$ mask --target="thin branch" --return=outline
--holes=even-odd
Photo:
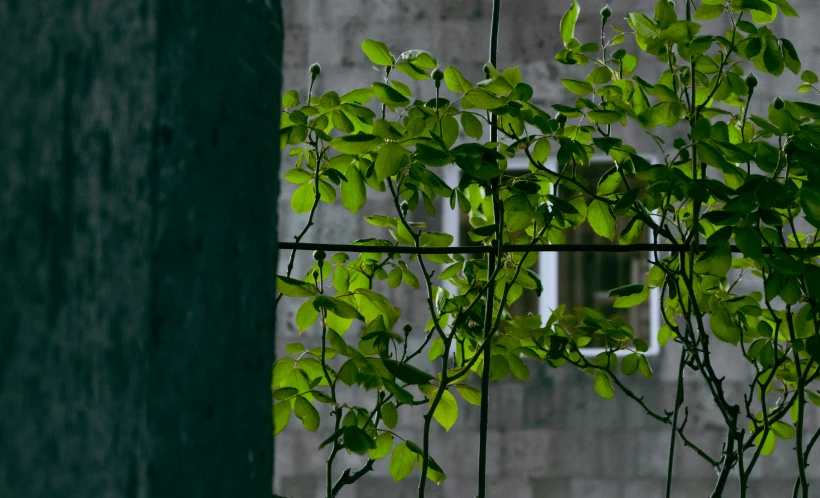
[[[374,460],[368,459],[365,465],[357,471],[351,474],[351,469],[345,469],[342,474],[333,486],[331,493],[331,498],[335,498],[343,486],[355,483],[359,479],[369,472],[373,470],[373,466]]]

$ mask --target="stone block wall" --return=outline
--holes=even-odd
[[[664,496],[670,433],[666,426],[649,418],[636,403],[619,393],[613,400],[602,400],[593,391],[591,378],[567,368],[558,370],[531,364],[532,374],[527,384],[509,380],[492,386],[488,467],[489,496],[531,498],[622,498]],[[490,0],[283,0],[286,23],[283,88],[307,93],[309,63],[319,62],[324,69],[314,89],[314,95],[333,89],[341,93],[380,79],[360,50],[360,42],[368,37],[386,42],[396,54],[413,47],[430,51],[444,67],[455,64],[473,82],[483,78],[481,67],[488,58]],[[499,67],[520,66],[525,81],[533,86],[537,102],[543,106],[574,101],[560,83],[560,78],[583,76],[581,68],[559,65],[552,56],[561,46],[556,25],[570,1],[503,0],[498,53]],[[434,424],[432,456],[445,465],[448,478],[441,486],[429,485],[427,497],[467,498],[476,495],[479,408],[460,402],[458,423],[449,433]],[[276,439],[275,492],[290,498],[322,498],[326,455],[315,450],[330,433],[326,427],[312,435],[295,421]],[[691,407],[687,433],[717,458],[725,437],[707,389],[691,373],[686,382],[686,403]],[[801,55],[804,69],[820,70],[820,37],[811,35],[820,17],[820,4],[814,0],[792,0],[802,18],[775,21],[774,29],[792,40]],[[630,385],[657,411],[673,409],[679,350],[673,344],[651,359],[655,379],[631,379]],[[789,444],[779,440],[777,451],[758,465],[749,498],[790,497],[796,460]],[[715,471],[678,441],[673,471],[675,498],[708,497],[715,480]],[[345,242],[380,234],[380,229],[356,222],[346,211],[322,204],[306,241]],[[341,493],[345,498],[415,497],[418,472],[397,485],[388,474],[389,459],[377,461],[374,472]],[[719,372],[726,377],[726,390],[739,400],[748,386],[749,368],[714,341]],[[582,10],[575,36],[585,41],[598,39],[600,0],[579,0]],[[289,201],[294,186],[282,182],[280,240],[291,240],[305,223],[305,217],[290,214]],[[786,99],[807,100],[794,90],[799,83],[797,77],[786,76],[775,88],[761,77],[759,114],[777,92]],[[402,288],[384,291],[404,305],[403,321],[425,316],[423,295]],[[299,335],[292,323],[295,310],[282,303],[277,321],[279,355]],[[651,13],[652,0],[612,1],[614,23],[635,10]],[[421,438],[421,409],[410,424],[400,426],[398,431],[417,441]],[[814,490],[820,489],[820,464],[815,453],[808,471]],[[361,458],[339,455],[337,472],[362,465]],[[387,198],[368,203],[369,214],[394,211]],[[432,82],[410,83],[415,95],[432,95]],[[312,261],[307,254],[297,257],[295,275],[302,276]],[[638,71],[660,71],[652,61],[644,60]],[[634,129],[625,138],[649,146]],[[737,496],[737,482],[731,482],[726,496]]]

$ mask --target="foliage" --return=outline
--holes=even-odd
[[[581,9],[575,0],[558,26],[565,47],[555,56],[560,63],[590,67],[586,79],[562,79],[563,86],[576,97],[574,105],[553,105],[554,115],[532,103],[533,91],[516,68],[485,67],[486,79],[473,84],[455,66],[439,70],[437,60],[427,52],[412,49],[395,56],[383,42],[364,40],[363,54],[381,70],[382,80],[342,95],[332,91],[304,99],[293,89],[283,96],[282,142],[296,162],[284,177],[298,186],[291,200],[293,211],[310,215],[297,243],[311,227],[320,202],[341,204],[355,215],[373,194],[390,196],[395,212],[364,218],[384,231],[384,237],[353,242],[373,252],[314,254],[316,262],[303,279],[292,278],[293,254],[277,289],[300,304],[295,320],[299,331],[321,329],[321,346],[291,344],[273,371],[274,423],[277,434],[295,417],[311,432],[325,422],[334,432],[321,446],[329,448],[327,496],[366,474],[377,460],[385,459],[395,480],[406,479],[417,465],[422,472],[418,495],[423,496],[427,478],[440,484],[447,472],[428,452],[432,420],[449,430],[458,420],[457,396],[479,407],[486,396],[470,382],[474,374],[495,382],[509,376],[528,379],[526,358],[556,367],[571,366],[589,373],[593,390],[606,399],[623,393],[642,405],[650,416],[671,427],[670,469],[677,437],[718,470],[714,496],[721,496],[729,473],[738,471],[743,497],[759,458],[772,452],[778,440],[795,439],[796,468],[795,496],[809,496],[805,462],[819,433],[804,441],[805,411],[820,403],[815,381],[820,373],[818,230],[820,223],[820,105],[776,99],[762,116],[749,113],[758,79],[749,70],[776,76],[803,69],[793,44],[769,27],[776,16],[797,16],[787,0],[657,1],[653,13],[630,13],[625,26],[609,25],[610,11],[601,12],[601,42],[576,40],[574,31]],[[634,307],[647,299],[650,287],[661,289],[663,321],[659,341],[681,344],[677,400],[672,411],[654,410],[624,384],[624,376],[653,376],[645,344],[624,321],[585,307],[568,311],[562,304],[548,316],[516,316],[510,307],[526,290],[543,290],[536,268],[537,253],[513,250],[515,245],[564,243],[567,232],[587,223],[598,235],[621,244],[632,244],[648,229],[656,241],[678,244],[670,254],[656,251],[645,283],[611,290],[618,307]],[[683,372],[692,372],[708,387],[728,434],[722,455],[710,455],[688,440],[685,431]],[[460,210],[470,218],[470,238],[488,249],[477,258],[423,250],[450,247],[454,238],[411,219],[419,209],[436,218],[439,204]],[[713,339],[728,344],[751,365],[755,375],[741,403],[732,402],[711,362]],[[400,324],[401,308],[379,292],[377,282],[424,291],[430,317],[421,332]],[[652,163],[617,136],[622,126],[637,126],[657,144],[662,162]],[[406,440],[394,430],[409,406],[427,405],[422,442]],[[334,485],[333,459],[340,450],[370,456],[363,470],[344,473]],[[607,154],[617,165],[593,183],[579,173],[595,154]],[[428,81],[436,97],[418,100],[396,72],[411,80]],[[523,176],[506,173],[507,162],[519,154],[529,159],[530,172]],[[441,178],[441,167],[453,164],[462,170],[461,182],[450,186]],[[665,70],[655,81],[642,78],[640,69],[654,59]],[[817,75],[802,71],[800,92],[816,91]],[[580,349],[594,340],[607,346],[604,352],[590,359]],[[762,292],[739,292],[738,281],[758,278]],[[355,388],[366,392],[370,405],[354,404],[346,394]],[[396,246],[418,248],[421,255],[390,252]],[[634,36],[638,53],[616,47]],[[576,192],[569,201],[556,196],[558,186]],[[502,138],[496,141],[482,140],[494,126]],[[439,95],[442,82],[457,98],[450,100]],[[554,151],[557,170],[545,166]],[[320,70],[311,68],[311,90]]]

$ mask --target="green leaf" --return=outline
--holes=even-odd
[[[343,181],[341,187],[342,201],[345,208],[349,210],[352,214],[356,214],[366,201],[366,189],[364,177],[356,166],[351,164],[345,173],[347,181]]]
[[[452,394],[451,394],[446,390],[443,392],[440,400],[433,415],[436,421],[448,432],[458,418],[458,406],[456,401]]]
[[[577,0],[572,0],[572,3],[569,9],[563,14],[559,24],[559,28],[562,40],[565,46],[568,46],[573,39],[574,38],[575,28],[580,12],[580,7]]]
[[[513,87],[507,79],[500,75],[480,82],[476,85],[493,94],[500,95],[506,95],[514,89]]]
[[[767,39],[764,46],[762,62],[763,60],[763,68],[768,72],[778,77],[784,71],[785,63],[780,48],[776,45],[776,40]]]
[[[291,398],[295,396],[299,393],[298,389],[294,387],[283,387],[278,389],[273,392],[273,398],[276,400],[286,400]]]
[[[286,296],[293,297],[312,297],[319,293],[315,286],[306,282],[284,276],[277,276],[277,291]]]
[[[639,243],[642,239],[645,223],[636,216],[629,221],[620,234],[618,243],[623,245],[628,244]]]
[[[296,90],[289,90],[283,95],[282,102],[282,108],[287,109],[292,108],[298,106],[301,102],[299,94]]]
[[[607,125],[612,124],[620,120],[622,116],[620,113],[614,111],[602,110],[595,110],[587,113],[587,116],[590,121],[594,123]]]
[[[820,226],[820,190],[813,188],[806,187],[801,189],[799,194],[800,198],[800,202],[807,219],[811,223],[816,227]]]
[[[324,309],[342,318],[364,320],[363,316],[351,305],[337,298],[322,295],[315,298],[312,305],[318,309]]]
[[[732,0],[731,3],[733,8],[741,10],[755,10],[759,11],[768,15],[772,15],[773,11],[772,7],[768,3],[763,0]]]
[[[359,88],[351,91],[345,94],[340,97],[340,101],[344,103],[353,103],[361,105],[365,105],[371,100],[373,96],[373,92],[371,88]]]
[[[482,395],[480,390],[471,386],[464,384],[457,384],[456,389],[463,399],[469,403],[476,406],[481,406]]]
[[[695,10],[694,18],[698,20],[711,20],[720,17],[724,10],[724,5],[713,5],[703,4]]]
[[[397,362],[396,360],[388,359],[383,359],[382,361],[389,372],[404,383],[416,385],[427,383],[433,378],[433,376],[407,363]]]
[[[363,455],[372,449],[376,449],[376,444],[368,434],[362,429],[354,425],[347,425],[343,430],[344,447],[356,454]]]
[[[388,276],[388,285],[392,288],[397,288],[401,284],[402,278],[402,269],[398,267],[394,267],[390,272]]]
[[[599,200],[595,199],[589,204],[587,216],[590,225],[597,235],[612,241],[616,234],[616,221],[610,209],[609,205]]]
[[[548,138],[542,138],[537,141],[534,146],[531,154],[535,160],[539,162],[541,165],[545,164],[550,155],[551,149],[551,145]]]
[[[289,422],[291,414],[291,408],[290,401],[280,401],[273,406],[273,413],[274,435],[277,435],[283,431]]]
[[[642,293],[644,289],[644,284],[629,284],[616,288],[612,289],[609,293],[609,297],[618,297],[629,296]]]
[[[420,237],[420,244],[425,247],[449,247],[452,243],[454,239],[453,235],[441,232],[423,232]]]
[[[320,99],[320,106],[325,109],[332,109],[340,105],[341,101],[338,95],[335,91],[329,91],[323,95]]]
[[[488,110],[496,109],[503,106],[504,102],[498,98],[479,88],[475,88],[468,91],[462,99],[462,103],[465,109],[473,107]]]
[[[427,475],[429,479],[437,484],[441,484],[446,478],[446,476],[443,470],[431,456],[428,461],[428,473]],[[423,464],[423,455],[420,453],[418,453],[418,463],[420,468]]]
[[[304,345],[300,343],[291,343],[286,345],[286,354],[293,355],[299,354],[300,353],[306,349]]]
[[[417,66],[413,63],[405,61],[403,61],[395,65],[395,69],[400,72],[403,73],[412,79],[418,81],[428,80],[432,77],[429,72]]]
[[[760,449],[760,454],[763,456],[767,456],[771,454],[774,450],[776,446],[776,437],[772,430],[762,433],[757,436],[755,440],[756,444]]]
[[[280,147],[283,148],[289,145],[297,145],[305,141],[308,134],[308,128],[304,125],[297,125],[293,126],[289,126],[285,127],[280,130]]]
[[[636,353],[631,353],[631,354],[624,356],[621,362],[621,370],[624,375],[630,376],[637,372],[639,367],[639,355]]]
[[[365,55],[375,64],[383,66],[392,66],[395,61],[388,48],[384,43],[377,41],[367,39],[362,42],[362,49]]]
[[[650,18],[643,14],[637,12],[629,13],[629,19],[632,26],[635,30],[637,36],[647,41],[651,41],[658,38],[660,34],[659,27]]]
[[[396,482],[404,479],[410,475],[416,463],[417,458],[416,453],[410,450],[407,446],[407,442],[405,441],[395,446],[392,452],[390,467],[390,474]]]
[[[411,62],[416,66],[422,69],[432,70],[438,66],[438,61],[427,52],[423,50],[412,49],[404,52],[400,55],[405,61]]]
[[[370,134],[358,133],[360,134],[350,135],[334,138],[328,144],[343,154],[358,155],[369,153],[375,150],[377,146],[383,142],[383,139]]]
[[[700,25],[694,22],[688,21],[676,21],[670,25],[667,29],[663,29],[659,35],[662,39],[671,43],[676,43],[681,44],[691,42],[700,29]]]
[[[785,16],[790,17],[799,17],[797,12],[788,2],[788,0],[767,0],[771,3],[777,5]]]
[[[646,356],[644,355],[640,355],[639,360],[639,370],[644,377],[648,379],[653,377],[654,374]]]
[[[463,112],[461,115],[461,123],[465,133],[468,136],[476,140],[481,140],[483,133],[483,128],[479,119],[469,112]]]
[[[660,329],[658,333],[658,342],[660,346],[665,346],[669,340],[675,337],[675,333],[668,325],[664,324]]]
[[[530,370],[521,358],[518,353],[511,353],[503,355],[507,362],[510,372],[517,378],[522,381],[528,381],[530,374]]]
[[[388,106],[395,107],[402,107],[409,104],[409,99],[399,91],[383,83],[377,82],[372,83],[372,88],[377,99]]]
[[[636,68],[638,64],[638,59],[636,55],[632,54],[626,54],[621,60],[622,72],[621,76],[622,78],[630,75]]]
[[[563,86],[573,93],[577,95],[584,96],[592,93],[594,89],[592,84],[582,81],[578,80],[566,79],[561,79]]]
[[[396,175],[400,170],[404,160],[408,153],[401,145],[393,142],[388,142],[383,145],[379,151],[375,164],[375,168],[376,178],[378,182],[382,182],[386,178]]]
[[[302,333],[315,323],[318,318],[319,312],[314,308],[312,300],[308,300],[299,307],[295,316],[295,322],[300,333]]]
[[[774,433],[778,438],[786,440],[794,438],[795,434],[795,430],[793,426],[789,424],[782,421],[776,421],[771,424],[771,428]]]
[[[386,426],[391,429],[395,428],[398,422],[398,414],[397,410],[396,405],[391,402],[387,402],[381,406],[381,413],[382,419]]]
[[[292,195],[291,200],[291,207],[295,213],[305,213],[310,212],[315,201],[315,185],[311,183],[306,183],[297,188]]]
[[[393,447],[394,438],[392,434],[385,432],[376,437],[375,444],[375,448],[371,449],[369,455],[370,459],[377,460],[385,457],[390,454],[390,452]]]
[[[796,75],[801,71],[801,63],[797,51],[791,41],[781,37],[780,42],[783,50],[783,54],[785,57],[785,66]]]
[[[722,243],[716,246],[709,246],[695,264],[695,272],[703,274],[707,274],[719,277],[724,277],[728,272],[731,267],[732,258],[728,244]]]
[[[303,185],[313,179],[313,175],[311,173],[300,168],[293,168],[285,173],[284,178],[291,183],[299,185]]]
[[[446,86],[452,91],[456,93],[465,93],[473,88],[473,84],[463,76],[461,72],[456,68],[451,66],[445,69],[444,76]]]
[[[730,316],[723,308],[718,308],[711,313],[710,320],[710,326],[713,333],[719,340],[736,346],[739,342],[741,337],[741,331],[739,327]]]
[[[763,256],[762,247],[762,240],[757,230],[749,227],[736,227],[734,230],[736,243],[738,247],[744,255],[755,260],[762,260]]]
[[[663,125],[667,127],[672,127],[678,124],[682,113],[683,109],[678,101],[664,101],[650,108],[649,112],[649,123],[651,127],[659,125]]]
[[[808,70],[802,72],[800,77],[802,81],[810,85],[817,83],[820,79],[815,72]]]
[[[612,79],[612,71],[607,67],[599,66],[594,69],[591,72],[585,79],[585,81],[591,84],[596,85],[607,83]]]
[[[333,126],[337,129],[346,133],[350,133],[354,131],[355,127],[350,119],[342,112],[338,110],[334,110],[331,115]]]
[[[320,424],[320,417],[318,412],[309,401],[302,396],[297,396],[294,400],[294,414],[300,421],[301,419],[303,425],[308,431],[315,432],[318,428]]]
[[[650,287],[641,285],[642,288],[639,292],[619,297],[614,301],[613,307],[618,309],[631,308],[639,305],[646,301],[650,294]]]
[[[596,393],[604,399],[611,399],[614,397],[615,393],[611,380],[607,374],[600,370],[595,372],[594,381],[594,388]]]

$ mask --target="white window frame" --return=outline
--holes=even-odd
[[[539,299],[538,311],[540,316],[547,317],[559,306],[558,286],[560,269],[558,262],[559,252],[543,252],[539,254],[538,273],[542,277],[543,291]],[[660,306],[661,296],[659,288],[652,288],[648,299],[649,313],[649,348],[645,355],[654,356],[659,354],[661,349],[658,339],[658,331],[661,325]],[[448,205],[443,211],[442,230],[454,237],[453,246],[461,245],[461,218],[459,209],[451,210]],[[458,185],[461,178],[461,170],[456,166],[447,166],[444,172],[444,178],[448,185]],[[508,160],[507,171],[529,171],[529,159],[518,157]],[[597,348],[586,347],[581,349],[583,356],[592,357],[605,351],[605,348]],[[550,157],[545,164],[549,170],[557,172],[558,166],[555,157]],[[612,161],[610,157],[602,155],[595,155],[590,162],[605,161]],[[625,356],[631,352],[626,350],[616,351],[616,356]],[[654,240],[654,230],[652,230],[650,240]],[[646,156],[651,161],[655,161],[651,156]],[[653,255],[650,251],[648,254],[651,260]]]

